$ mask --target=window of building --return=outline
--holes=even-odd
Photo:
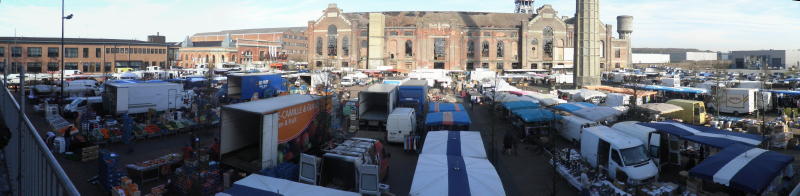
[[[620,68],[620,63],[615,63],[615,68]]]
[[[37,62],[29,62],[28,64],[27,62],[26,72],[31,73],[40,73],[42,70],[41,63]],[[40,49],[41,51],[41,48]]]
[[[41,57],[42,55],[42,48],[40,47],[27,47],[28,57]]]
[[[51,47],[49,47],[48,50],[48,57],[58,57],[59,55],[59,48]]]
[[[488,41],[483,41],[482,46],[481,57],[484,57],[485,58],[489,56],[489,45]]]
[[[59,69],[59,64],[55,62],[49,62],[47,65],[47,71],[58,71]]]
[[[69,58],[77,58],[78,54],[78,48],[65,48],[65,53],[64,57]]]
[[[414,34],[414,32],[412,31],[406,31],[402,34],[404,34],[404,36],[413,36]]]
[[[521,64],[519,63],[512,63],[512,69],[522,69]]]
[[[546,57],[548,57],[552,58],[554,54],[553,53],[553,40],[551,39],[545,39],[544,44],[544,53]]]
[[[396,31],[390,31],[389,34],[391,36],[397,36],[399,33]]]
[[[342,62],[342,65],[340,66],[345,67],[349,67],[349,62]]]
[[[553,31],[552,27],[548,26],[546,26],[543,30],[543,35],[546,36],[553,36]]]
[[[10,56],[15,57],[21,57],[22,55],[22,48],[20,47],[12,47],[12,55]]]
[[[349,56],[350,50],[350,43],[349,37],[345,36],[343,39],[342,44],[343,56]]]
[[[474,67],[474,62],[468,62],[466,65],[466,70],[469,71],[476,69]]]
[[[0,57],[4,57],[5,55],[5,48],[4,47],[0,47]]]
[[[81,71],[84,72],[90,72],[91,69],[90,68],[91,63],[83,63]]]
[[[83,48],[83,58],[89,58],[89,48]]]
[[[67,70],[77,70],[78,68],[78,63],[74,62],[67,62],[69,63],[65,63],[64,69]]]
[[[621,49],[615,49],[615,58],[621,58]]]
[[[504,57],[504,43],[501,41],[500,40],[497,44],[497,57],[501,58]]]
[[[362,40],[361,43],[361,47],[364,48],[368,48],[368,41],[366,40]]]
[[[337,56],[338,47],[337,46],[338,42],[337,37],[338,31],[336,26],[334,25],[329,25],[327,35],[328,33],[328,56]]]
[[[5,62],[1,61],[0,62],[0,72],[4,72],[5,70]]]
[[[489,64],[487,63],[482,63],[482,68],[487,68],[488,69],[489,68]]]
[[[95,53],[96,58],[101,58],[101,54],[102,52],[101,48],[96,48]]]
[[[504,68],[504,63],[502,62],[498,62],[496,65],[496,69],[499,70],[505,69]]]
[[[405,43],[405,56],[408,57],[412,57],[413,55],[413,42],[411,40],[407,40]]]
[[[316,63],[316,67],[321,67],[322,66],[322,62],[320,61],[316,61],[315,65]]]
[[[111,53],[111,48],[105,48],[105,53],[107,54]]]
[[[444,60],[444,59],[446,56],[446,41],[448,41],[444,38],[435,38],[434,43],[434,59],[437,60]]]
[[[106,72],[110,72],[112,68],[110,67],[112,67],[112,63],[111,62],[107,62],[103,64],[105,65],[104,66],[103,71]]]
[[[15,73],[19,73],[19,70],[22,65],[21,63],[17,62],[12,62],[11,65],[9,73],[13,74]]]
[[[513,37],[517,37],[518,36],[517,32],[511,32],[510,36]]]
[[[467,43],[467,57],[469,58],[473,58],[475,54],[474,41],[470,40]]]
[[[536,63],[532,63],[530,68],[533,69],[538,69],[538,64]]]
[[[368,30],[365,29],[363,30],[360,31],[360,36],[368,36]]]
[[[491,36],[492,35],[491,32],[483,32],[483,36]]]
[[[600,43],[600,52],[601,50],[600,56],[601,58],[605,57],[606,50],[605,43],[605,42],[601,40]]]
[[[317,37],[316,46],[316,51],[317,55],[323,55],[322,49],[323,47],[323,42],[321,37]]]
[[[600,68],[605,68],[604,63],[600,63]]]

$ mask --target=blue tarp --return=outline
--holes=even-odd
[[[800,91],[796,91],[782,90],[771,90],[773,91],[768,91],[774,94],[780,94],[789,95],[793,96],[800,95]]]
[[[661,91],[678,93],[682,93],[701,94],[708,93],[708,90],[704,89],[697,88],[683,87],[671,87],[655,85],[648,85],[641,87],[641,88],[645,90],[657,91]]]
[[[429,107],[428,111],[429,113],[438,112],[460,112],[465,111],[465,109],[463,105],[455,103],[429,103]]]
[[[472,123],[467,112],[438,112],[434,113],[427,113],[425,125],[428,126],[449,125],[468,126]]]
[[[765,140],[763,137],[758,135],[742,133],[727,131],[709,127],[692,125],[669,121],[671,122],[637,123],[637,124],[655,129],[659,131],[674,135],[680,138],[687,140],[721,149],[736,144],[744,144],[754,146],[758,145]]]
[[[567,103],[559,104],[555,106],[551,107],[554,109],[560,110],[562,111],[571,112],[579,110],[586,108],[597,107],[596,105],[590,103],[582,102],[573,102],[571,103]]]
[[[689,171],[691,176],[714,182],[720,184],[739,190],[755,194],[761,194],[780,173],[788,165],[793,162],[794,157],[781,154],[777,152],[764,150],[741,144],[736,144],[728,147],[703,161]]]
[[[513,102],[509,102],[503,103],[503,105],[507,110],[511,111],[519,109],[535,109],[540,107],[540,105],[531,101],[511,101]]]
[[[543,122],[556,120],[561,119],[561,116],[556,114],[551,111],[544,109],[524,109],[520,110],[517,110],[513,111],[513,114],[521,119],[523,122],[528,123]]]

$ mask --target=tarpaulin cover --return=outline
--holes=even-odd
[[[422,154],[428,154],[447,155],[480,158],[486,159],[487,157],[486,153],[480,133],[476,131],[429,131],[425,139]],[[460,149],[456,152],[448,151],[448,148],[452,145],[456,145],[455,147]]]
[[[680,93],[686,93],[699,94],[708,93],[708,90],[704,89],[687,87],[671,87],[656,85],[647,85],[642,87],[642,89],[656,91],[662,91]]]
[[[504,108],[510,111],[520,109],[535,109],[540,107],[539,104],[535,103],[531,101],[512,101],[514,102],[509,102],[503,103]]]
[[[573,112],[581,109],[593,107],[598,107],[594,104],[583,102],[572,102],[570,103],[564,103],[551,107],[554,109],[555,109],[568,112]]]
[[[742,133],[727,131],[709,127],[692,125],[670,121],[670,122],[638,123],[637,124],[655,129],[659,131],[674,135],[680,138],[721,149],[739,143],[755,146],[759,145],[764,139],[762,136],[751,134]]]
[[[782,90],[771,90],[773,91],[768,91],[775,94],[794,95],[800,95],[800,91],[796,91]]]
[[[455,103],[429,103],[429,108],[428,112],[460,112],[465,111],[465,109],[463,105]]]
[[[781,172],[788,165],[793,162],[794,157],[775,152],[740,144],[734,144],[707,158],[689,171],[689,175],[709,181],[725,185],[732,188],[751,193],[758,194],[762,193]]]
[[[245,195],[275,195],[294,196],[315,195],[338,196],[357,196],[361,194],[343,191],[329,188],[290,181],[288,180],[254,174],[235,182],[231,188],[215,195],[220,196],[225,196],[230,195],[234,196]]]
[[[573,114],[591,121],[598,122],[607,121],[612,122],[616,121],[617,117],[622,114],[622,111],[615,109],[611,107],[603,106],[599,106],[597,107],[593,107],[585,108],[572,112]]]
[[[413,179],[410,191],[407,195],[416,196],[447,196],[492,195],[506,195],[502,182],[492,164],[486,159],[430,154],[420,154],[418,160]]]
[[[557,120],[561,119],[561,116],[554,113],[548,110],[544,109],[523,109],[521,110],[517,110],[513,111],[513,114],[521,119],[526,123],[542,122],[549,121]]]
[[[427,113],[425,125],[427,126],[446,125],[450,125],[469,126],[471,122],[469,116],[467,112],[437,112],[433,113]]]

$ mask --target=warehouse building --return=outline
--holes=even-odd
[[[736,69],[762,69],[763,66],[767,66],[769,69],[776,70],[783,70],[791,68],[800,68],[800,49],[794,49],[792,50],[761,50],[739,51],[731,51],[729,58],[732,62],[731,68]]]

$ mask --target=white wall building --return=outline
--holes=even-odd
[[[718,57],[716,52],[686,52],[686,61],[709,61],[718,60],[717,57]]]
[[[670,55],[668,54],[651,54],[637,53],[633,53],[632,56],[632,63],[635,64],[665,64],[670,62]]]

